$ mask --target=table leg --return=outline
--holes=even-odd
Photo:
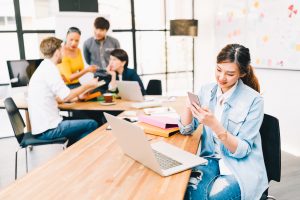
[[[28,110],[25,110],[26,122],[26,127],[28,132],[31,132],[32,128],[31,130],[31,125],[30,121],[29,114]]]

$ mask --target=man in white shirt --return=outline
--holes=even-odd
[[[68,102],[77,100],[84,97],[83,93],[87,90],[96,88],[99,79],[95,78],[79,87],[71,90],[67,87],[61,77],[58,68],[55,66],[62,61],[61,46],[62,40],[52,37],[48,37],[41,42],[40,47],[41,52],[44,54],[45,58],[39,66],[31,78],[28,89],[28,106],[31,124],[32,126],[32,133],[37,138],[46,140],[55,138],[64,137],[69,139],[68,147],[69,146],[90,133],[95,130],[98,126],[97,122],[93,120],[67,120],[63,121],[62,117],[59,114],[58,102]]]

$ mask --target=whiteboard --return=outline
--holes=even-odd
[[[252,60],[251,65],[257,68],[278,69],[283,69],[300,70],[300,1],[296,0],[219,0],[216,6],[215,27],[216,47],[216,51],[220,51],[226,44],[233,43],[239,43],[249,48]]]

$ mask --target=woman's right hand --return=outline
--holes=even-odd
[[[112,66],[110,65],[108,65],[106,69],[107,73],[111,75],[112,76],[116,76],[116,73],[113,69],[112,71]]]

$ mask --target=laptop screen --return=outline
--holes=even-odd
[[[37,59],[33,60],[13,60],[7,61],[7,65],[10,78],[11,86],[14,87],[18,87],[27,86],[29,83],[29,81],[34,72],[43,60],[44,59]]]

